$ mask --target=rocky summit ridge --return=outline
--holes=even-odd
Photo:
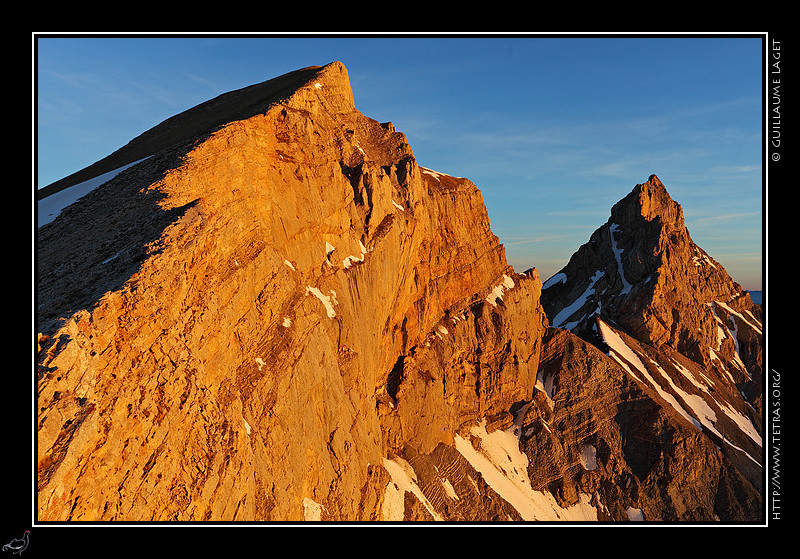
[[[100,168],[60,184],[55,190],[135,162],[37,229],[37,519],[48,521],[629,521],[633,520],[758,521],[761,517],[760,454],[760,313],[720,267],[687,237],[681,210],[654,176],[611,209],[612,217],[544,288],[535,268],[518,274],[508,265],[476,184],[419,166],[404,134],[357,111],[345,66],[336,62],[291,73],[189,110],[135,139]]]

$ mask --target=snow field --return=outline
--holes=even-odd
[[[456,448],[481,475],[489,486],[518,511],[524,521],[597,521],[596,510],[590,504],[591,496],[581,494],[579,503],[569,508],[561,508],[550,493],[532,490],[527,473],[528,459],[519,449],[519,425],[516,421],[512,428],[487,433],[485,419],[482,424],[472,428],[471,435],[480,441],[479,449],[474,448],[471,442],[459,436],[455,440]],[[384,459],[384,464],[392,479],[385,489],[383,512],[383,519],[389,521],[402,521],[404,512],[404,495],[407,491],[413,493],[433,517],[439,521],[443,520],[420,490],[415,473],[409,463],[398,457],[393,459]],[[448,480],[443,479],[442,483],[447,495],[455,501],[459,498],[455,490]],[[594,467],[592,447],[585,447],[587,470]]]

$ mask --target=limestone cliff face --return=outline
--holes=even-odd
[[[538,360],[538,341],[545,324],[536,272],[517,277],[506,263],[503,248],[491,232],[480,192],[471,182],[420,168],[403,134],[355,110],[345,67],[335,63],[318,69],[281,101],[159,153],[122,173],[39,230],[39,294],[40,329],[38,463],[39,516],[45,520],[223,520],[380,519],[389,474],[382,461],[395,454],[432,451],[440,442],[451,443],[459,427],[485,416],[501,416],[532,391]]]

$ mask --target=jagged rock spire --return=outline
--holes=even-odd
[[[542,303],[553,326],[569,329],[587,339],[594,340],[594,318],[598,317],[623,329],[635,337],[657,347],[667,345],[706,367],[719,361],[718,344],[719,309],[724,306],[734,313],[746,313],[748,320],[742,321],[736,348],[741,340],[744,357],[728,352],[729,366],[741,358],[746,365],[745,377],[761,374],[760,351],[745,332],[752,330],[751,324],[760,330],[761,310],[729,275],[720,264],[693,242],[685,225],[681,206],[669,196],[666,188],[656,175],[651,175],[647,181],[634,187],[632,191],[612,207],[610,220],[595,231],[588,242],[579,248],[564,268],[544,284]]]
[[[656,218],[669,227],[680,228],[684,227],[683,211],[680,205],[671,198],[666,188],[656,175],[652,174],[645,183],[639,184],[624,198],[611,208],[611,220],[618,224],[632,224],[643,219],[650,222]]]
[[[571,257],[567,265],[544,284],[541,301],[553,326],[571,331],[615,360],[652,398],[690,421],[694,428],[705,433],[754,487],[759,487],[761,440],[763,353],[761,310],[714,259],[693,242],[685,225],[682,208],[669,194],[660,179],[653,174],[612,207],[611,215]]]

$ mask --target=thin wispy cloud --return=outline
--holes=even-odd
[[[749,212],[729,213],[695,218],[691,220],[691,224],[695,225],[702,224],[718,223],[723,221],[749,219],[755,218],[760,219],[762,215],[761,209]]]
[[[503,238],[503,244],[506,246],[524,245],[559,240],[564,237],[561,235],[546,235],[542,236],[525,238],[513,237],[507,237]]]
[[[742,174],[761,173],[762,169],[762,165],[752,165],[726,166],[719,167],[715,167],[712,171],[716,173],[725,174],[733,174],[737,175]]]

